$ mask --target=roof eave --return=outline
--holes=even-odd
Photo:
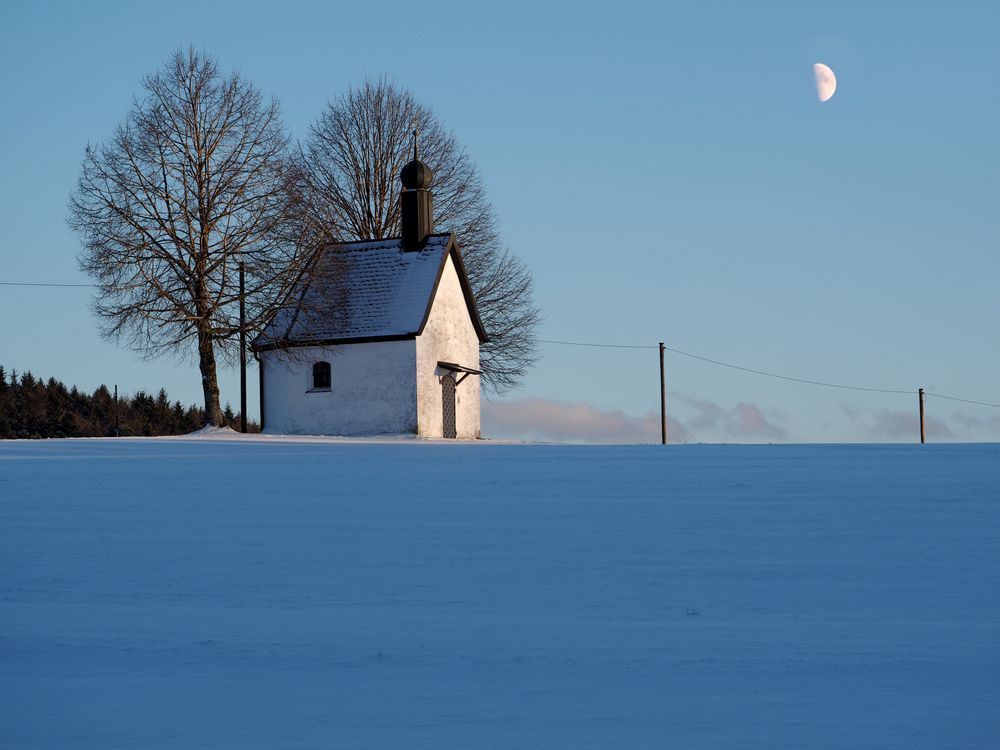
[[[414,340],[419,333],[412,333],[396,334],[376,336],[366,336],[287,341],[274,341],[264,344],[254,343],[251,348],[255,352],[270,351],[308,347],[334,346],[352,344],[391,342],[397,341]]]

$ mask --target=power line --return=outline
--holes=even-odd
[[[858,391],[904,394],[911,394],[916,393],[915,389],[904,390],[900,389],[889,389],[855,386],[817,381],[778,374],[754,369],[720,361],[682,351],[665,346],[664,348],[674,353],[729,368],[779,379],[826,387]]]
[[[717,365],[746,372],[789,381],[826,387],[858,391],[900,394],[914,394],[917,390],[889,389],[854,386],[817,381],[773,373],[745,367],[701,356],[663,345],[664,349],[680,355]],[[632,345],[538,339],[539,343],[596,348],[631,349],[658,349],[658,346],[648,345]],[[925,395],[958,402],[996,408],[1000,408],[1000,404],[958,397],[925,391]]]
[[[664,345],[664,349],[683,356],[725,367],[751,373],[784,380],[826,387],[860,391],[902,394],[914,394],[917,390],[886,389],[845,385],[812,380],[794,377],[753,369],[701,356],[670,347]],[[657,346],[624,345],[550,340],[538,340],[543,343],[589,347],[630,349],[657,349]]]
[[[967,399],[936,393],[925,391],[925,395],[940,398],[955,401],[997,408],[1000,408],[1000,404],[979,401]]]
[[[87,287],[91,288],[99,286],[95,284],[56,283],[17,282],[0,282],[0,285],[5,286],[39,287]]]

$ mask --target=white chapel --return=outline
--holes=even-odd
[[[283,306],[252,344],[259,363],[262,427],[266,433],[356,436],[385,434],[453,438],[480,438],[480,393],[479,346],[487,339],[454,235],[434,232],[430,169],[415,155],[399,174],[404,188],[400,196],[402,238],[343,243],[324,248]]]

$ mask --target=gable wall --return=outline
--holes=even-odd
[[[448,372],[436,366],[439,361],[450,362],[479,370],[479,340],[471,320],[456,268],[450,255],[447,259],[426,326],[416,342],[417,398],[418,429],[421,436],[441,437],[443,424],[441,377]],[[480,375],[468,375],[456,388],[456,418],[457,438],[480,438]],[[458,373],[455,378],[461,378],[464,374]]]
[[[330,348],[316,347],[297,347],[292,358],[280,352],[268,351],[260,354],[264,370],[264,432],[278,434],[341,435],[413,434],[417,431],[416,358],[415,340],[397,341],[342,345]],[[331,366],[331,390],[312,392],[312,364],[317,361],[328,361]]]

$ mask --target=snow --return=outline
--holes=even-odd
[[[333,246],[325,253],[323,270],[328,277],[323,284],[311,279],[304,290],[296,289],[289,299],[302,300],[302,304],[291,304],[276,315],[254,343],[255,348],[281,341],[296,343],[418,334],[422,325],[451,242],[451,234],[430,235],[421,251],[402,251],[402,240],[396,239],[349,243]],[[328,311],[334,302],[334,313]]]
[[[994,748],[1000,731],[1000,445],[852,446],[552,446],[240,436],[0,443],[0,748],[380,748],[385,747]]]
[[[191,433],[186,437],[215,438],[225,437],[241,435],[230,427],[219,427],[208,424],[200,429]]]

